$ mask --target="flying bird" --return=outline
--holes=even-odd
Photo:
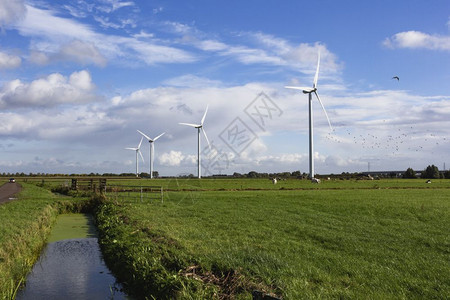
[[[399,77],[398,76],[394,76],[394,77],[391,78],[393,79],[397,79],[395,80],[399,81]]]

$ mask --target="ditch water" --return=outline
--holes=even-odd
[[[65,214],[59,216],[53,229],[47,245],[27,278],[25,287],[18,292],[16,299],[62,299],[66,300],[73,299],[129,299],[108,269],[104,263],[98,243],[96,230],[91,216],[82,214]]]

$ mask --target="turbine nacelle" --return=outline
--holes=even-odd
[[[137,130],[139,133],[149,141],[149,143],[153,143],[154,142],[158,139],[165,134],[165,132],[161,134],[155,138],[154,139],[150,138],[150,137],[139,130]]]
[[[309,89],[304,89],[302,92],[305,94],[310,94],[317,91],[317,88],[311,88]]]

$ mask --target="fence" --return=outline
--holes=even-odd
[[[98,187],[99,192],[100,191],[104,191],[106,187],[106,179],[102,178],[98,179],[98,186],[97,183],[93,181],[95,180],[93,179],[82,179],[74,178],[72,179],[71,188],[73,190],[90,190],[96,192]]]
[[[109,185],[104,187],[104,191],[107,198],[111,200],[133,202],[131,201],[143,202],[145,201],[152,202],[152,200],[161,200],[162,204],[164,195],[163,191],[163,187],[159,186],[139,186]]]

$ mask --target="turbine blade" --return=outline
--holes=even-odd
[[[142,160],[145,164],[144,158],[140,150],[141,149],[137,149],[137,151],[140,155],[142,159]]]
[[[325,114],[329,125],[331,131],[333,130],[329,119],[328,115],[320,98],[317,92],[315,90],[314,92]]]
[[[138,132],[148,140],[151,141],[153,141],[151,138],[139,130],[137,130]]]
[[[128,150],[132,150],[136,151],[138,149],[136,148],[124,148]]]
[[[141,146],[143,139],[143,138],[142,136],[139,144],[137,148],[139,150]]]
[[[201,129],[203,133],[208,144],[209,149],[211,150],[210,142],[209,141],[205,131],[203,127]]]
[[[318,58],[317,67],[315,75],[313,84],[313,88],[317,88],[317,84],[319,71],[320,61],[320,50],[318,53]]]
[[[193,127],[197,128],[202,126],[198,124],[186,123],[179,123],[180,125],[184,125]]]
[[[307,87],[301,87],[289,86],[285,86],[285,88],[290,89],[300,90],[306,93],[309,93],[313,91],[314,89],[315,88]]]
[[[306,89],[312,89],[309,87],[303,87],[289,86],[285,86],[285,88],[289,89],[302,90],[302,91]]]
[[[201,120],[201,123],[199,124],[203,125],[205,119],[208,109],[208,104],[205,111],[205,112]]]
[[[165,134],[165,132],[161,134],[160,135],[153,139],[153,141],[155,141],[159,138]]]

